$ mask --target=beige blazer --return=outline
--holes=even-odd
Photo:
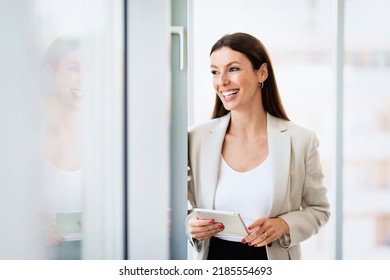
[[[290,228],[290,235],[285,235],[266,246],[268,259],[301,259],[300,243],[319,231],[320,227],[326,224],[330,216],[328,200],[326,196],[327,191],[323,184],[323,175],[318,150],[318,141],[314,133],[296,125],[291,122],[282,120],[267,114],[267,123],[269,154],[272,155],[274,183],[274,193],[269,217],[279,217],[285,220]],[[225,116],[210,121],[204,124],[196,126],[189,131],[189,154],[190,180],[188,186],[188,198],[192,207],[214,209],[214,199],[216,191],[222,146],[227,128],[230,121],[230,113]],[[193,248],[193,259],[207,259],[209,242],[193,240],[188,232],[186,233]],[[187,221],[192,216],[191,212],[187,217]]]

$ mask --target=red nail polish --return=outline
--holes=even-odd
[[[244,239],[242,239],[242,243],[246,243],[246,240]]]
[[[249,241],[248,246],[252,246],[252,243],[250,242]]]
[[[249,230],[251,230],[251,227],[249,226],[246,228]]]
[[[214,220],[210,220],[209,223],[210,224],[214,224]]]

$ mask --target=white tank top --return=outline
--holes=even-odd
[[[246,226],[249,225],[261,217],[268,216],[271,206],[273,195],[274,183],[273,181],[272,158],[269,156],[258,166],[253,169],[246,172],[238,172],[230,167],[221,156],[221,161],[217,189],[215,197],[215,209],[218,210],[239,212]],[[235,237],[224,235],[222,231],[217,237],[225,240],[241,242],[242,237]]]

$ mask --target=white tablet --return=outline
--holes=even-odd
[[[199,218],[206,219],[212,219],[216,222],[219,222],[223,224],[225,228],[222,235],[230,235],[244,237],[248,235],[249,233],[239,213],[234,212],[224,211],[205,209],[195,208],[194,211]]]
[[[64,237],[65,241],[74,241],[81,240],[82,238],[82,212],[77,210],[73,211],[59,212],[57,214],[57,230],[60,235]]]

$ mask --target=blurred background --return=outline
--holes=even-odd
[[[246,32],[258,37],[266,46],[270,54],[283,103],[291,120],[316,132],[320,142],[320,151],[332,214],[330,222],[316,235],[303,243],[303,259],[390,259],[390,83],[390,2],[385,0],[187,0],[30,0],[22,1],[0,0],[0,129],[0,259],[187,259],[187,249],[184,222],[187,210],[186,192],[187,174],[187,127],[210,119],[215,97],[209,67],[209,51],[214,42],[227,33]]]

